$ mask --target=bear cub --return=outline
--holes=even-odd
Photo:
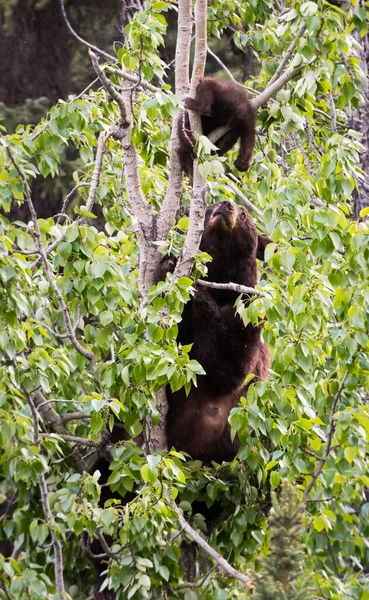
[[[239,171],[248,171],[255,141],[255,112],[248,99],[246,91],[234,81],[221,81],[211,77],[203,77],[197,85],[195,98],[187,97],[184,100],[185,107],[200,114],[202,124],[203,134],[207,136],[218,127],[229,126],[230,130],[221,137],[216,143],[219,155],[223,155],[234,146],[236,142],[240,139],[240,148],[238,157],[234,164]],[[195,139],[190,129],[189,117],[187,111],[180,111],[177,128],[180,144],[178,152],[181,168],[192,181]]]
[[[260,381],[267,378],[269,366],[269,348],[261,341],[261,327],[249,324],[245,327],[239,316],[235,314],[234,302],[239,294],[233,291],[212,289],[196,283],[194,296],[185,306],[178,333],[178,340],[182,345],[193,344],[190,354],[191,359],[197,359],[207,374],[198,376],[197,387],[192,386],[187,398],[184,389],[172,393],[168,385],[167,393],[169,408],[167,420],[167,446],[186,451],[194,458],[208,462],[214,460],[218,462],[233,460],[238,450],[237,437],[232,443],[228,421],[230,410],[237,405],[246,388],[244,382],[247,375],[252,372]],[[227,200],[208,207],[205,216],[205,222],[200,249],[211,255],[212,260],[208,265],[207,281],[222,283],[232,282],[252,287],[257,283],[257,258],[263,260],[265,247],[271,240],[258,234],[254,223],[245,208]]]

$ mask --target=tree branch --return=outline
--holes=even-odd
[[[201,279],[195,282],[205,287],[216,289],[229,290],[236,292],[240,294],[248,294],[255,295],[259,297],[270,297],[266,293],[251,287],[246,286],[231,282],[227,283],[221,283],[205,281]]]
[[[87,187],[91,185],[91,183],[85,182],[80,182],[82,183],[77,184],[67,195],[64,201],[58,218],[56,222],[58,224],[60,223],[60,219],[64,216],[66,216],[65,211],[69,203],[70,198],[71,198],[76,191],[81,187]]]
[[[194,257],[198,250],[203,232],[205,211],[207,203],[207,197],[209,189],[206,181],[203,180],[199,172],[197,159],[195,159],[193,165],[193,187],[191,200],[189,225],[181,255],[174,272],[174,280],[191,272],[194,261]],[[195,55],[191,83],[191,96],[195,97],[197,85],[199,80],[203,75],[205,67],[207,43],[207,4],[206,0],[196,0],[195,9],[196,36],[195,43]],[[193,111],[189,111],[191,130],[198,133],[202,134],[201,121],[201,116]]]
[[[109,65],[103,66],[103,70],[113,74],[119,75],[122,78],[130,82],[140,86],[152,92],[159,92],[161,89],[144,80],[140,79],[136,76],[123,70],[112,67]]]
[[[329,416],[329,427],[326,445],[325,450],[323,455],[320,459],[316,468],[309,483],[304,492],[303,498],[303,502],[306,507],[308,501],[309,495],[320,475],[323,469],[325,463],[329,456],[331,448],[333,438],[335,431],[335,419],[334,417],[340,397],[344,388],[345,382],[347,375],[347,371],[343,378],[336,394],[333,399]]]
[[[301,66],[297,68],[291,68],[287,70],[276,80],[272,84],[268,85],[258,97],[250,101],[251,106],[256,110],[266,103],[272,97],[292,79],[300,71],[302,67]]]
[[[180,524],[182,528],[191,538],[197,544],[208,554],[212,557],[219,566],[231,577],[240,581],[245,585],[250,588],[253,586],[253,582],[251,578],[238,571],[231,566],[226,559],[225,559],[208,544],[186,521],[180,509],[175,506],[174,509],[177,515]]]
[[[168,188],[157,219],[157,240],[165,240],[178,212],[181,200],[181,191],[182,175],[177,150],[179,146],[179,140],[177,126],[177,118],[173,120],[170,147],[169,170]],[[182,100],[187,93],[189,88],[189,68],[190,50],[192,31],[192,17],[191,0],[179,0],[178,7],[178,26],[176,50],[175,75],[175,87],[176,95]]]
[[[274,74],[269,83],[268,87],[274,83],[279,77],[283,71],[288,61],[292,55],[296,45],[298,41],[302,36],[306,30],[306,24],[304,24],[297,33],[290,45]]]
[[[124,127],[128,126],[126,106],[123,98],[119,92],[115,88],[103,71],[100,66],[97,56],[89,49],[89,54],[95,71],[104,87],[109,92],[112,97],[117,103],[119,107],[121,116],[121,126]]]
[[[247,207],[248,208],[257,215],[260,221],[265,225],[263,215],[259,209],[257,209],[237,187],[234,183],[228,181],[227,186],[227,187],[231,189],[242,201]],[[230,175],[228,176],[233,178],[232,174],[228,174]]]
[[[64,3],[64,0],[59,0],[61,10],[65,23],[67,27],[71,33],[78,41],[92,50],[103,56],[108,60],[115,62],[117,61],[116,57],[109,54],[95,46],[91,44],[82,38],[75,32],[70,23],[67,16]]]
[[[49,504],[48,491],[45,475],[45,467],[43,467],[41,473],[39,473],[37,477],[39,485],[42,505],[45,518],[49,525],[54,553],[55,566],[54,566],[56,589],[60,600],[63,600],[65,589],[63,574],[63,558],[62,547],[56,535],[55,531],[56,523]],[[37,411],[30,395],[26,394],[27,403],[29,405],[33,421],[33,444],[41,450],[40,441],[42,434],[39,433],[38,418]]]
[[[233,82],[235,83],[240,87],[247,90],[252,93],[256,95],[260,94],[260,92],[250,87],[238,82],[234,77],[231,72],[227,67],[215,53],[208,47],[207,48],[207,53],[215,59],[218,63],[224,70]]]

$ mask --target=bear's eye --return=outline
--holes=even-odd
[[[245,212],[242,211],[240,216],[241,220],[245,220],[246,216]]]

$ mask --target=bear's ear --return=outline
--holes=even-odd
[[[256,256],[259,260],[264,261],[264,252],[266,247],[269,243],[273,243],[273,241],[268,237],[260,235],[258,235],[258,243]]]

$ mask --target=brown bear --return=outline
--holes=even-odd
[[[218,127],[229,126],[230,130],[221,137],[216,143],[219,155],[223,155],[234,146],[236,142],[240,139],[240,148],[238,157],[234,164],[237,169],[241,171],[248,170],[255,142],[255,112],[248,99],[246,90],[234,81],[221,81],[211,77],[205,77],[197,84],[195,98],[188,97],[183,100],[187,109],[197,112],[201,115],[203,134],[207,136]],[[179,158],[182,169],[192,181],[192,178],[195,139],[191,131],[188,113],[180,110],[177,127],[180,144],[178,151]]]
[[[194,297],[185,307],[182,320],[179,326],[178,340],[182,345],[193,344],[190,354],[191,359],[197,359],[207,374],[198,376],[197,387],[193,385],[187,398],[184,389],[172,393],[168,385],[167,393],[169,406],[167,421],[167,433],[168,449],[172,446],[206,462],[213,460],[218,462],[233,460],[238,448],[237,439],[232,444],[228,419],[230,411],[237,403],[246,390],[244,383],[246,375],[253,373],[260,381],[267,377],[269,365],[269,348],[261,341],[261,327],[250,324],[246,326],[235,312],[234,303],[238,294],[232,291],[211,289],[196,283]],[[230,201],[223,201],[207,208],[200,249],[211,255],[212,259],[208,266],[208,281],[223,283],[230,281],[254,288],[257,281],[257,258],[263,260],[265,247],[271,240],[258,234],[254,223],[246,209]]]

